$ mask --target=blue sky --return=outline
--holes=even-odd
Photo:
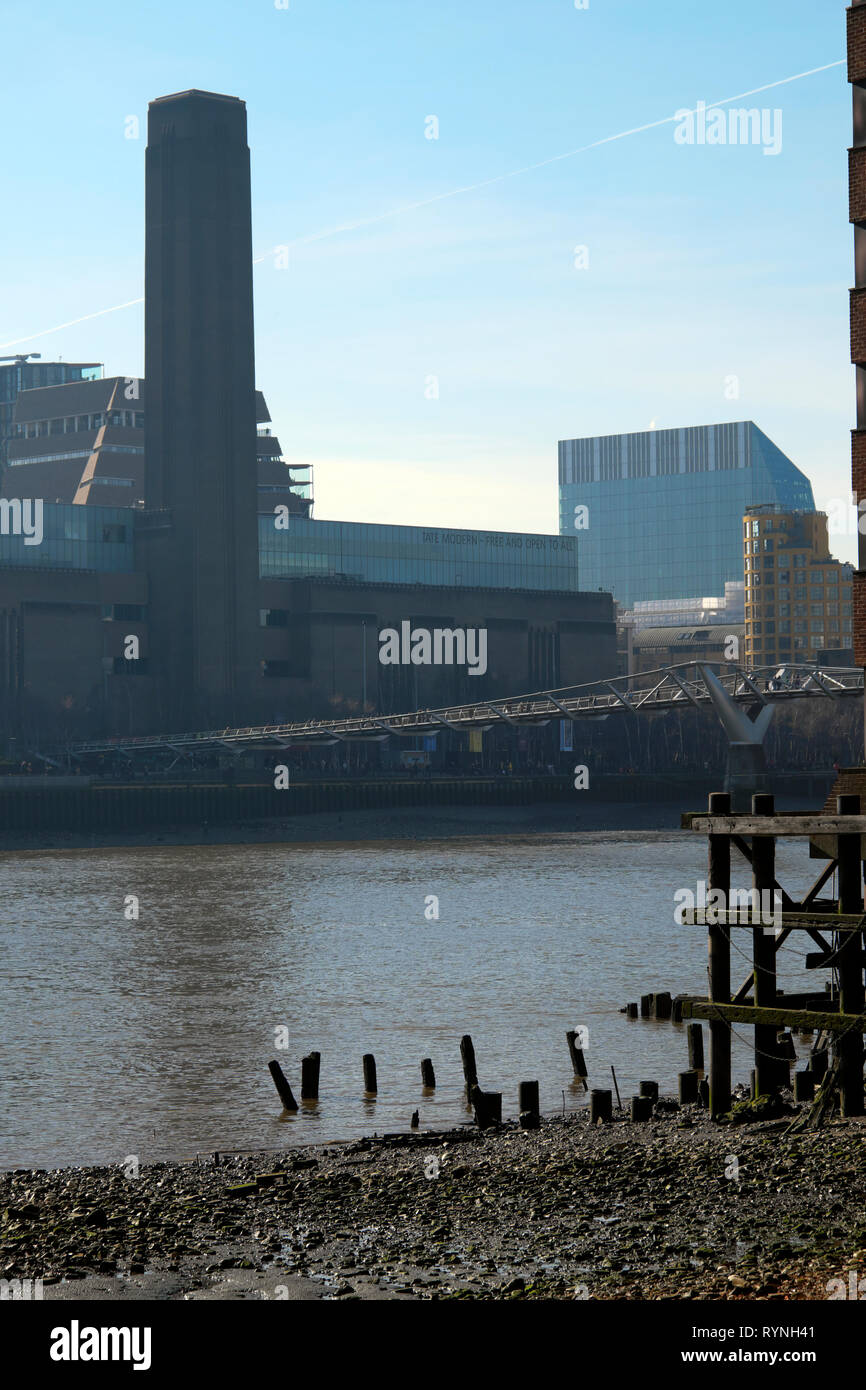
[[[638,0],[523,0],[291,0],[284,11],[268,0],[20,5],[0,0],[5,56],[2,91],[3,215],[0,219],[0,342],[70,359],[104,361],[107,373],[143,372],[143,314],[140,304],[40,337],[42,330],[139,297],[143,290],[144,151],[148,100],[189,86],[231,93],[248,104],[253,176],[257,373],[288,458],[314,462],[317,517],[542,531],[557,529],[556,441],[563,437],[751,418],[811,477],[819,505],[847,494],[854,388],[847,334],[853,251],[846,204],[851,95],[841,65],[737,103],[782,111],[782,150],[775,157],[752,145],[680,145],[671,123],[500,179],[588,144],[843,59],[846,11],[836,0],[730,0],[721,6]],[[270,248],[289,244],[289,268],[277,268]],[[854,539],[836,538],[835,553],[854,559]],[[124,138],[130,115],[140,118],[140,139]],[[439,139],[424,138],[427,117],[439,118]],[[588,247],[588,267],[575,268],[577,246]]]

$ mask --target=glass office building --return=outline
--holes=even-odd
[[[35,543],[34,525],[38,515],[31,506],[24,506],[21,512],[9,499],[0,499],[0,567],[127,572],[134,570],[133,545],[135,513],[134,509],[45,503],[42,507],[42,536],[39,544]],[[21,529],[22,521],[31,534],[30,541]]]
[[[727,582],[742,579],[742,517],[748,506],[774,502],[789,510],[814,511],[812,488],[807,478],[752,421],[559,441],[560,533],[577,538],[582,588],[609,590],[624,608],[636,602],[723,593]]]
[[[288,530],[277,529],[273,513],[259,515],[259,566],[262,579],[300,578],[335,579],[363,583],[578,592],[577,541],[572,537],[319,521],[291,515]],[[134,570],[134,534],[137,509],[45,503],[42,508],[42,538],[40,544],[28,543],[20,521],[33,523],[33,508],[20,509],[9,499],[0,499],[0,567],[129,572]]]
[[[578,592],[578,543],[575,537],[430,528],[314,520],[292,516],[288,530],[278,529],[274,515],[259,515],[260,576],[267,579],[296,578],[342,579],[362,583],[467,587]]]

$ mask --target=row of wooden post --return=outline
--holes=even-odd
[[[484,1092],[479,1086],[474,1046],[470,1035],[464,1035],[459,1044],[467,1098],[473,1106],[480,1128],[501,1121],[502,1093]],[[518,1099],[521,1123],[524,1128],[537,1128],[540,1118],[538,1081],[519,1082]],[[301,1061],[301,1100],[318,1099],[321,1055],[313,1051]],[[299,1107],[285,1074],[277,1061],[269,1062],[269,1069],[279,1096],[286,1110],[297,1111]],[[577,1032],[569,1031],[566,1035],[574,1074],[588,1090],[586,1061],[582,1049],[576,1044]],[[376,1064],[374,1054],[365,1054],[362,1059],[364,1090],[367,1095],[375,1095],[378,1091]],[[422,1086],[427,1091],[435,1089],[436,1081],[432,1059],[426,1058],[421,1061]]]

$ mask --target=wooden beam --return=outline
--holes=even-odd
[[[789,815],[775,813],[766,817],[750,815],[730,816],[693,816],[691,822],[691,829],[703,834],[728,834],[734,836],[772,835],[777,837],[849,834],[866,834],[866,816],[862,815],[797,814]]]
[[[721,1018],[726,1021],[762,1026],[821,1029],[833,1032],[846,1032],[850,1030],[866,1033],[866,1014],[859,1015],[823,1012],[806,1009],[772,1007],[758,1008],[743,1004],[726,1005],[708,1001],[698,1002],[684,1000],[682,1004],[682,1018],[710,1019]]]
[[[802,902],[802,907],[806,907],[810,905],[820,890],[836,870],[838,860],[832,859],[818,877],[808,891]]]
[[[776,920],[763,922],[759,913],[753,914],[750,905],[741,908],[710,910],[710,921],[707,909],[682,909],[682,925],[717,926],[751,928],[766,926],[768,930],[775,927],[783,929],[787,933],[793,930],[804,930],[811,934],[823,929],[827,931],[858,932],[866,927],[866,913],[829,913],[823,914],[790,912],[782,911]]]

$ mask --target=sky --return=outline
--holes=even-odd
[[[605,0],[342,0],[147,0],[147,4],[0,1],[5,76],[0,91],[0,350],[104,363],[106,374],[143,375],[144,155],[148,100],[193,87],[236,95],[247,101],[252,175],[257,375],[288,461],[312,463],[317,518],[556,533],[558,439],[751,418],[811,479],[819,507],[850,494],[850,429],[854,423],[854,377],[848,345],[848,289],[853,279],[853,237],[847,218],[847,148],[851,142],[851,99],[844,68],[845,6],[838,0],[727,0],[724,5]],[[680,112],[778,84],[735,105],[766,110],[766,138],[756,143],[688,143]],[[854,560],[857,534],[832,538],[838,557]]]

